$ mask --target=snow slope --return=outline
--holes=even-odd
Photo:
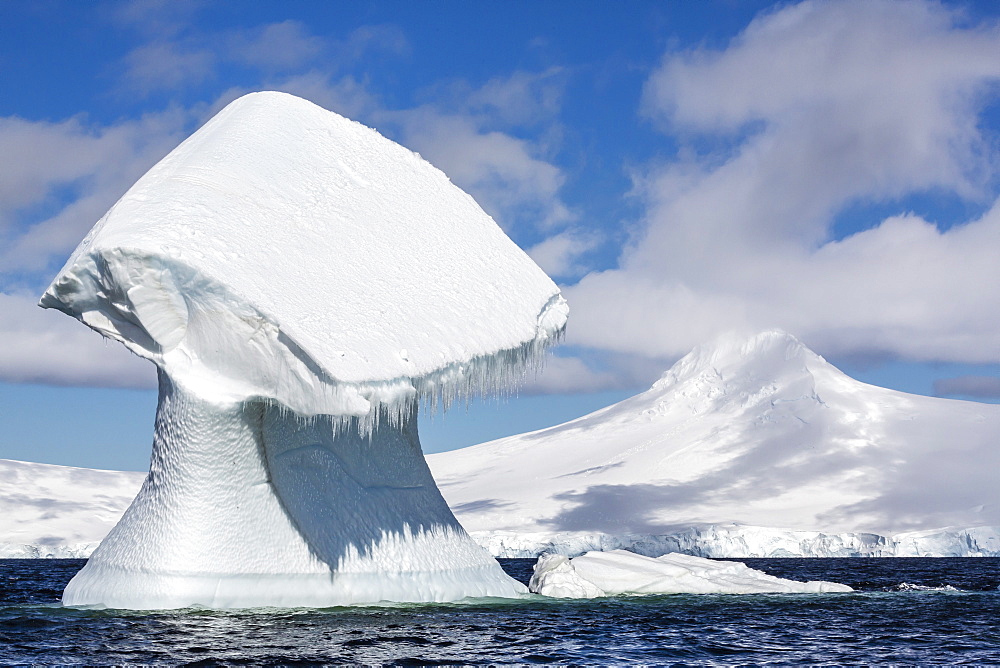
[[[149,474],[130,508],[63,592],[64,604],[146,609],[186,607],[324,606],[385,601],[448,601],[470,596],[515,596],[524,591],[460,526],[435,485],[419,446],[416,411],[420,402],[448,404],[454,397],[506,388],[536,364],[565,327],[568,309],[556,286],[471,198],[428,162],[372,130],[289,94],[270,92],[247,95],[230,104],[139,179],[90,231],[40,300],[40,306],[59,309],[157,365],[160,389]]]
[[[39,557],[76,558],[88,557],[118,520],[138,491],[145,477],[146,473],[107,471],[32,463],[0,459],[0,558],[35,558]]]
[[[427,457],[439,486],[464,526],[496,555],[527,556],[548,550],[577,555],[588,550],[626,547],[650,554],[680,551],[708,556],[1000,554],[1000,512],[995,475],[1000,459],[1000,406],[916,396],[863,384],[846,376],[787,333],[770,330],[750,337],[731,335],[696,349],[679,361],[646,392],[563,425]]]

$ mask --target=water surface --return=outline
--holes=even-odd
[[[843,663],[1000,663],[1000,559],[739,559],[776,576],[802,580],[821,579],[846,583],[860,591],[852,594],[704,595],[619,597],[591,600],[557,600],[534,596],[515,601],[481,600],[452,604],[399,605],[350,608],[229,611],[188,610],[163,612],[91,611],[61,608],[58,603],[62,587],[85,562],[81,560],[0,560],[0,663],[118,664],[125,663],[296,664],[574,663],[579,664],[640,663],[648,664]],[[526,583],[534,560],[500,560],[507,572]]]

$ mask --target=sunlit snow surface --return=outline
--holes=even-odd
[[[505,388],[538,363],[546,348],[562,334],[568,310],[555,285],[466,194],[420,157],[370,129],[282,92],[257,93],[230,104],[141,178],[89,233],[39,302],[64,311],[158,365],[160,389],[150,473],[134,502],[64,593],[65,604],[134,608],[329,605],[391,601],[448,601],[470,596],[512,596],[524,591],[461,527],[436,488],[420,449],[415,416],[420,401],[447,405],[453,398]]]
[[[569,554],[624,548],[651,555],[677,551],[704,556],[941,556],[1000,555],[1000,506],[995,472],[1000,468],[1000,406],[911,395],[863,384],[843,374],[786,332],[769,331],[750,336],[729,335],[697,348],[674,365],[646,392],[568,423],[451,452],[429,455],[428,461],[444,495],[465,527],[496,556],[527,557],[546,552]]]
[[[79,558],[89,556],[117,521],[135,496],[145,477],[146,473],[109,471],[24,462],[0,459],[0,558]]]
[[[569,598],[589,598],[620,594],[723,594],[852,592],[852,588],[846,585],[820,581],[800,582],[774,577],[738,562],[721,562],[694,556],[672,553],[653,558],[622,550],[605,552],[589,552],[574,558],[552,554],[539,557],[529,587],[532,592],[552,597]]]

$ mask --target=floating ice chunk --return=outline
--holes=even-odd
[[[536,564],[529,586],[530,591],[547,596],[570,598],[590,598],[606,595],[628,594],[787,593],[853,592],[850,586],[823,581],[799,582],[778,578],[750,568],[740,562],[723,562],[675,553],[652,558],[621,550],[607,552],[590,552],[572,559],[559,555],[542,555]]]
[[[562,555],[548,554],[540,556],[534,567],[534,573],[529,584],[529,590],[535,593],[558,598],[593,598],[606,595],[605,591],[579,575],[570,559]]]

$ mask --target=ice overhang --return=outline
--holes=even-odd
[[[417,395],[440,398],[499,389],[524,372],[563,331],[568,311],[557,287],[465,192],[416,154],[364,126],[291,95],[266,91],[235,100],[142,177],[89,233],[44,295],[39,305],[63,310],[164,368],[180,380],[235,395],[259,393],[308,413],[345,410],[350,414]]]

